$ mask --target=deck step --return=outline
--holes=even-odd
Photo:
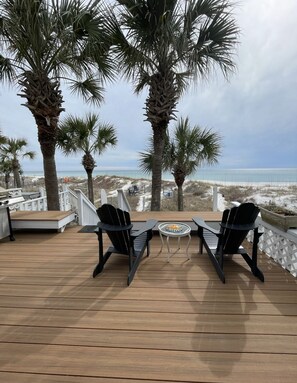
[[[75,220],[76,216],[75,212],[71,211],[17,211],[11,213],[11,217],[12,229],[49,229],[58,230],[59,232],[63,232],[67,224]]]

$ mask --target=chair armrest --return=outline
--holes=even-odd
[[[131,233],[131,237],[133,238],[137,238],[140,235],[148,231],[153,229],[157,223],[158,221],[152,219],[147,221],[146,221],[143,226],[138,230],[134,232]]]
[[[257,224],[253,223],[251,224],[244,225],[228,224],[221,224],[221,227],[234,230],[242,231],[251,230],[255,230],[258,226]]]
[[[128,230],[132,228],[134,226],[131,224],[123,226],[113,225],[106,224],[99,221],[97,225],[98,225],[98,228],[103,230],[106,231],[110,231],[115,232]],[[97,230],[96,228],[95,232]]]
[[[201,227],[211,232],[216,235],[219,235],[220,233],[220,231],[213,228],[206,224],[204,220],[203,220],[198,217],[194,217],[193,219],[192,217],[193,222],[199,227]]]

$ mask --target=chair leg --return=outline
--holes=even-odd
[[[134,277],[136,272],[139,265],[144,252],[144,248],[143,251],[136,256],[133,256],[131,253],[129,257],[130,258],[129,263],[129,270],[127,282],[128,286],[129,286],[132,281]],[[134,257],[134,261],[133,259]]]
[[[104,256],[103,257],[99,257],[99,262],[96,266],[93,272],[93,278],[95,278],[98,274],[102,272],[105,264],[109,258],[112,253],[113,252],[106,252]]]
[[[215,254],[205,245],[209,257],[214,266],[217,273],[222,283],[225,283],[225,277],[223,269],[223,254],[217,253]],[[218,259],[219,257],[219,261]]]
[[[93,272],[93,278],[95,278],[98,274],[102,272],[105,264],[109,258],[112,253],[113,252],[111,246],[103,256],[103,240],[102,229],[98,229],[100,230],[96,233],[98,238],[99,250],[99,261],[95,268]]]
[[[224,273],[223,268],[222,256],[220,256],[220,260],[218,262],[218,260],[214,254],[209,254],[211,260],[222,283],[225,283],[225,277]]]
[[[151,242],[147,241],[147,246],[146,244],[147,252],[147,258],[150,254],[150,243]]]
[[[253,269],[252,270],[253,275],[257,277],[260,281],[264,282],[264,276],[261,270],[257,267],[256,267]]]
[[[258,268],[257,263],[254,259],[253,259],[246,253],[241,253],[242,256],[246,262],[249,266],[253,275],[260,279],[263,283],[264,281],[264,276],[261,270]]]
[[[258,268],[257,263],[257,258],[258,244],[260,236],[264,233],[258,233],[258,228],[254,228],[254,234],[252,250],[252,257],[250,257],[247,253],[243,253],[241,254],[247,263],[250,267],[253,274],[255,276],[264,283],[264,276],[261,270]]]
[[[93,278],[94,278],[100,273],[103,271],[103,266],[105,265],[103,265],[99,263],[98,263],[95,268],[93,272]]]
[[[199,227],[198,230],[198,234],[200,242],[200,252],[202,255],[203,248],[203,244],[209,257],[222,283],[225,283],[225,277],[223,269],[223,255],[218,252],[215,255],[213,252],[205,241],[203,237],[199,236],[203,234],[203,229]],[[199,235],[199,231],[200,229],[200,233]]]
[[[199,251],[201,255],[203,252],[203,229],[202,227],[198,227],[198,231],[199,245]]]

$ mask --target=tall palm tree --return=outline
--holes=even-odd
[[[153,145],[154,151],[152,177],[152,199],[151,210],[160,210],[161,177],[162,171],[162,158],[167,128],[170,120],[175,119],[175,110],[180,96],[192,82],[208,76],[215,67],[219,67],[226,77],[235,67],[233,56],[239,31],[232,13],[232,1],[225,0],[117,0],[119,7],[115,10],[118,20],[115,35],[116,46],[115,51],[125,76],[132,79],[135,84],[135,92],[139,92],[147,86],[149,91],[146,101],[145,110],[146,120],[150,122],[153,132]]]
[[[219,134],[208,129],[202,129],[196,125],[191,128],[188,118],[184,119],[181,118],[177,123],[174,131],[172,140],[168,137],[165,144],[162,164],[163,170],[169,170],[172,174],[178,189],[178,210],[182,212],[184,208],[183,197],[183,185],[186,178],[192,174],[205,163],[210,164],[217,163],[220,152],[220,146],[221,139]],[[151,146],[148,152],[141,153],[140,165],[143,171],[148,172],[152,170],[153,147]]]
[[[90,113],[84,118],[69,116],[59,125],[58,138],[57,142],[59,146],[65,154],[75,154],[78,152],[83,152],[82,163],[87,174],[88,184],[88,196],[91,202],[94,203],[93,180],[92,176],[94,168],[96,167],[94,156],[96,153],[100,155],[109,147],[114,147],[117,143],[116,131],[112,125],[105,123],[100,123],[98,115]]]
[[[0,79],[21,87],[19,95],[26,100],[25,105],[33,115],[38,129],[38,138],[42,154],[48,207],[49,210],[59,210],[58,185],[55,157],[57,126],[60,114],[64,110],[62,106],[63,100],[61,89],[61,81],[68,85],[73,93],[82,95],[86,101],[98,103],[102,102],[102,80],[111,78],[113,74],[113,64],[109,57],[108,52],[110,44],[108,21],[101,4],[104,1],[64,0],[2,0],[0,4]]]
[[[25,138],[19,139],[7,138],[5,144],[0,145],[0,155],[1,161],[3,161],[10,165],[14,176],[14,183],[17,188],[21,188],[22,184],[20,176],[21,168],[20,162],[20,158],[26,158],[34,159],[36,154],[34,151],[24,151],[28,144],[27,140]],[[7,169],[7,164],[6,167]]]
[[[0,157],[0,173],[4,174],[4,180],[6,189],[9,189],[9,185],[11,176],[12,168],[12,164],[11,160],[5,159],[1,156]]]
[[[0,145],[4,144],[5,142],[6,144],[7,137],[1,134],[3,133],[0,131]]]

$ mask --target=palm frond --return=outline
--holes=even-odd
[[[1,55],[0,56],[0,81],[2,81],[10,83],[15,82],[16,78],[16,71],[10,59]]]
[[[103,1],[87,2],[79,0],[47,1],[17,0],[2,0],[1,5],[1,48],[10,54],[9,60],[0,55],[0,80],[6,80],[11,82],[19,77],[23,77],[27,71],[44,75],[50,79],[63,80],[63,77],[77,82],[74,93],[82,94],[85,99],[94,103],[100,103],[103,98],[103,86],[104,81],[113,79],[116,73],[114,62],[110,52],[112,27],[111,18]]]
[[[106,124],[101,124],[98,128],[98,132],[95,143],[94,147],[99,154],[102,154],[108,147],[112,147],[116,146],[117,142],[117,139],[116,132],[113,126],[109,124],[105,123]]]
[[[92,113],[88,113],[85,117],[69,116],[62,121],[59,125],[57,143],[58,147],[67,155],[76,153],[80,151],[89,157],[92,153],[94,154],[98,153],[100,155],[109,147],[114,147],[117,143],[116,130],[111,124],[101,123],[97,114]]]
[[[146,174],[150,174],[152,172],[153,164],[153,153],[151,152],[140,152],[139,155],[139,167],[142,172]]]
[[[104,88],[100,85],[100,81],[99,79],[94,77],[91,77],[81,81],[72,81],[70,88],[71,93],[81,95],[85,101],[99,105],[103,102],[104,98],[103,94],[104,90]]]

